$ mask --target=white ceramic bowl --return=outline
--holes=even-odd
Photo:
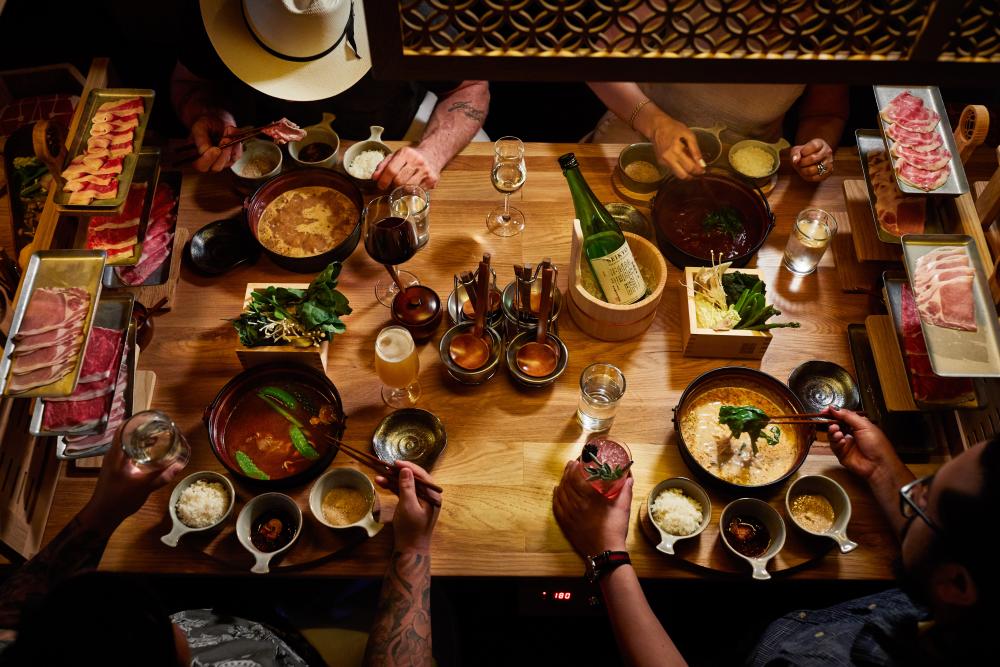
[[[664,480],[657,484],[651,491],[647,498],[646,509],[650,521],[659,533],[661,537],[660,543],[656,546],[657,550],[669,555],[674,555],[676,542],[698,536],[703,532],[710,522],[711,518],[711,502],[709,497],[700,485],[689,479],[682,477],[676,477]],[[688,535],[675,535],[664,530],[656,521],[653,516],[652,507],[659,494],[671,488],[677,488],[699,503],[702,509],[702,519],[700,524],[694,532]]]
[[[818,475],[802,476],[789,486],[785,499],[786,513],[793,524],[803,531],[811,535],[826,537],[834,540],[838,545],[841,552],[846,554],[857,548],[858,544],[847,537],[846,531],[851,515],[851,503],[848,495],[841,485],[829,477]],[[824,496],[832,505],[834,513],[834,519],[832,527],[824,532],[815,532],[798,523],[791,509],[792,500],[803,494],[815,494]]]
[[[364,473],[352,468],[335,468],[330,470],[314,482],[309,495],[309,506],[312,514],[322,525],[335,529],[360,528],[366,531],[369,537],[376,535],[385,525],[375,520],[373,515],[376,499],[374,486],[370,479]],[[339,525],[330,523],[325,519],[322,509],[322,502],[327,492],[336,487],[351,487],[359,491],[367,498],[368,508],[364,516],[353,524]]]
[[[727,548],[738,557],[748,562],[752,568],[752,575],[753,579],[766,580],[772,576],[767,571],[767,563],[779,553],[785,542],[786,532],[784,522],[778,512],[766,502],[757,499],[747,498],[741,498],[730,503],[724,508],[720,517],[720,537]],[[726,526],[729,520],[735,514],[755,517],[767,528],[771,538],[771,542],[767,550],[761,556],[754,558],[746,556],[735,549],[730,543],[726,535]]]
[[[230,168],[234,175],[241,181],[251,186],[256,186],[277,175],[282,171],[283,155],[279,146],[269,140],[251,139],[244,143],[242,156]],[[256,159],[264,159],[274,163],[274,167],[269,171],[260,175],[247,175],[245,171],[249,164]]]
[[[178,483],[171,494],[168,504],[168,512],[173,526],[169,533],[161,537],[161,541],[168,546],[176,547],[181,537],[189,533],[203,533],[219,528],[231,515],[235,498],[235,490],[230,480],[223,475],[213,471],[199,471],[187,476]],[[202,479],[209,481],[222,483],[226,489],[229,496],[229,504],[221,518],[210,526],[198,528],[188,526],[181,521],[176,512],[176,507],[182,493],[185,489],[195,482]]]
[[[380,126],[370,126],[371,133],[369,139],[357,142],[344,151],[343,165],[345,173],[357,183],[363,187],[370,186],[374,183],[371,178],[360,178],[350,173],[349,168],[355,158],[362,152],[372,150],[380,152],[385,156],[393,153],[392,149],[381,141],[381,136],[384,128]]]
[[[236,533],[240,544],[255,558],[255,565],[250,569],[252,573],[264,574],[268,573],[270,564],[273,559],[291,548],[298,538],[301,532],[303,522],[301,510],[292,498],[282,493],[271,492],[259,495],[246,504],[238,516],[236,524]],[[250,539],[250,532],[254,520],[264,512],[276,507],[284,509],[290,513],[296,523],[295,531],[289,543],[280,549],[270,552],[263,552],[254,547]]]
[[[332,168],[336,165],[339,153],[339,136],[329,127],[322,124],[305,128],[306,136],[300,141],[293,141],[288,144],[289,154],[293,161],[302,166],[313,167]],[[326,158],[316,161],[309,161],[302,159],[299,152],[307,146],[316,142],[327,144],[333,148],[333,153]]]

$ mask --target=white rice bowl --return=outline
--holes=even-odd
[[[350,164],[346,166],[346,171],[352,176],[359,179],[370,179],[378,166],[387,155],[379,150],[364,150],[357,154],[352,160]]]
[[[175,510],[178,519],[186,526],[197,529],[210,527],[221,520],[229,508],[231,501],[230,495],[224,484],[218,481],[209,481],[205,479],[198,479],[183,490],[178,499]]]
[[[654,521],[661,529],[670,534],[683,537],[696,533],[703,521],[703,509],[701,504],[686,494],[680,488],[669,488],[659,493],[649,508]]]

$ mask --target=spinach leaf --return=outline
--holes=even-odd
[[[763,282],[756,276],[736,271],[731,271],[723,274],[721,281],[723,289],[726,295],[727,305],[734,305],[745,291],[750,289],[760,282],[759,292],[763,294],[766,290]]]
[[[750,435],[750,442],[754,455],[758,453],[757,441],[760,437],[764,438],[766,443],[772,446],[777,444],[781,432],[777,426],[773,426],[769,429],[765,430],[769,422],[769,416],[762,410],[754,406],[732,406],[722,405],[719,412],[719,422],[730,428],[732,438],[737,439],[745,432]]]
[[[735,240],[744,228],[742,217],[736,209],[730,206],[726,206],[712,211],[706,216],[702,222],[703,229],[708,232],[715,231],[728,235]]]

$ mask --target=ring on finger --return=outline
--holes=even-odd
[[[822,176],[826,174],[828,170],[824,162],[819,162],[816,166],[818,175]]]

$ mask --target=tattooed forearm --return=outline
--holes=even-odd
[[[474,121],[481,122],[485,119],[486,112],[473,106],[473,105],[466,101],[456,101],[447,108],[449,112],[461,111],[465,116]]]
[[[430,567],[430,554],[393,552],[384,580],[374,626],[370,634],[365,655],[365,666],[425,666],[431,664]]]
[[[108,535],[87,527],[76,517],[41,551],[11,575],[0,587],[0,628],[15,628],[19,622],[21,613],[27,603],[43,598],[54,585],[84,570],[97,568],[108,541]]]

